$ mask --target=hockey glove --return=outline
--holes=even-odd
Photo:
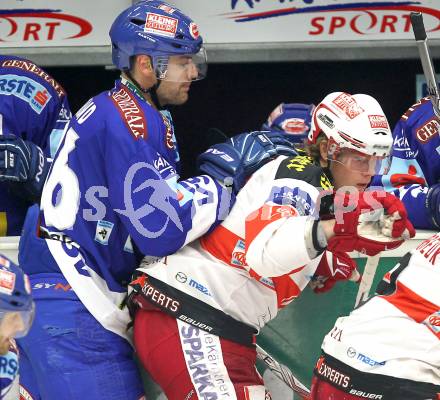
[[[382,251],[393,249],[401,245],[403,241],[415,235],[415,231],[411,223],[408,219],[404,205],[397,197],[384,191],[366,191],[349,194],[336,193],[334,202],[336,222],[334,228],[335,236],[329,240],[327,250],[337,252],[359,251],[367,255],[375,255]]]
[[[25,141],[14,135],[0,135],[0,181],[5,181],[11,183],[11,189],[16,193],[32,202],[39,201],[44,183],[49,169],[49,164],[40,147],[29,141]]]
[[[425,204],[428,212],[435,227],[440,228],[440,183],[436,183],[430,187],[426,196]]]
[[[278,155],[282,154],[287,155],[295,155],[297,154],[293,148],[285,138],[280,134],[272,135],[273,141],[268,137],[272,134],[258,131],[255,132],[245,133],[235,136],[223,143],[215,144],[199,156],[197,160],[198,168],[203,174],[206,174],[228,186],[231,186],[234,193],[237,193],[244,185],[248,177],[259,168]]]
[[[342,280],[348,280],[356,282],[360,280],[361,276],[357,270],[357,266],[355,262],[348,254],[339,252],[337,253],[333,253],[326,251],[322,257],[313,277],[310,284],[315,293],[323,293],[328,291],[333,288],[337,281]]]

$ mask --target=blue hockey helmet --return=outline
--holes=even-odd
[[[31,294],[31,290],[30,283],[28,278],[21,269],[5,256],[0,255],[0,335],[18,337],[22,337],[28,332],[33,320],[35,307]]]
[[[291,103],[281,103],[272,111],[267,120],[262,126],[262,130],[266,130],[274,132],[282,132],[289,141],[294,144],[302,144],[308,136],[311,126],[312,114],[315,107],[313,104]]]
[[[207,68],[206,52],[203,47],[203,40],[198,31],[197,25],[187,16],[178,9],[164,2],[155,0],[142,0],[123,11],[114,21],[109,32],[112,44],[112,59],[115,66],[121,70],[130,70],[130,57],[137,55],[147,55],[151,57],[157,78],[162,80],[169,79],[167,72],[169,59],[170,56],[188,56],[191,60],[191,64],[197,68],[197,77],[190,80],[200,80],[206,76]]]

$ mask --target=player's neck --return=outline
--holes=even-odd
[[[126,86],[139,97],[144,99],[155,108],[157,109],[156,105],[152,99],[150,92],[147,92],[146,89],[142,89],[138,82],[130,76],[127,76],[125,73],[121,74],[121,82]]]

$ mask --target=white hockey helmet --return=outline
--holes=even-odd
[[[329,148],[328,155],[330,160],[337,160],[339,155],[347,149],[354,150],[364,156],[369,156],[373,157],[375,173],[386,173],[390,164],[390,156],[393,140],[387,119],[379,103],[371,96],[364,94],[351,95],[343,92],[335,92],[326,96],[320,104],[315,108],[312,118],[312,126],[308,138],[310,143],[315,144],[321,131],[329,140]]]

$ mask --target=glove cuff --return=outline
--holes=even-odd
[[[327,240],[325,236],[324,230],[323,230],[319,219],[309,219],[306,224],[305,228],[305,240],[308,253],[311,259],[315,258],[325,251],[327,247]]]

